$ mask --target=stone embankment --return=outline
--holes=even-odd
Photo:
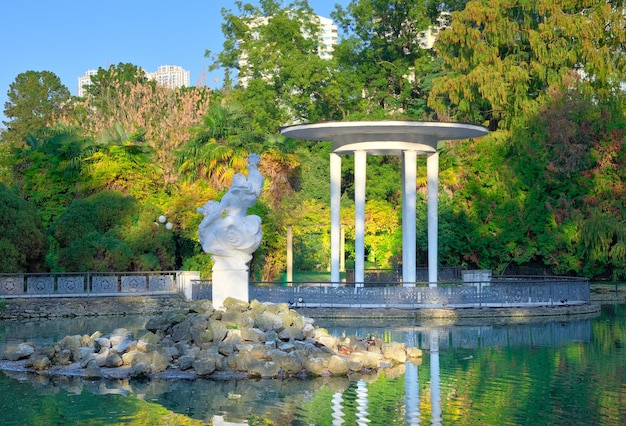
[[[183,298],[177,295],[134,296],[101,296],[79,297],[54,297],[12,298],[2,299],[4,308],[0,310],[0,319],[26,319],[95,316],[119,316],[140,314],[145,315],[151,315],[169,311],[177,311],[186,309],[187,303]]]
[[[5,349],[0,369],[19,369],[44,374],[80,375],[86,378],[116,378],[163,377],[193,379],[199,377],[218,378],[265,378],[341,376],[375,371],[421,357],[422,353],[419,348],[408,348],[404,343],[384,343],[374,338],[360,339],[350,337],[340,338],[329,335],[326,330],[314,327],[312,319],[302,316],[285,304],[249,303],[226,298],[224,311],[214,309],[210,301],[201,301],[187,305],[184,311],[170,311],[149,320],[143,333],[135,337],[125,329],[119,329],[106,336],[99,332],[89,335],[66,336],[57,343],[38,347],[25,342]]]

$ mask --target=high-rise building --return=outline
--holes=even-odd
[[[78,77],[78,83],[77,94],[80,98],[86,95],[85,86],[91,84],[91,76],[93,76],[97,74],[97,70],[93,69],[89,70],[88,69],[84,76],[82,76]]]
[[[332,58],[332,53],[335,47],[338,43],[338,31],[337,27],[331,19],[316,15],[320,28],[321,32],[320,37],[319,56],[324,59],[328,59]]]
[[[190,86],[190,72],[179,66],[167,65],[158,67],[157,72],[148,72],[144,71],[147,79],[155,81],[160,85],[171,89]],[[86,95],[85,86],[91,84],[91,77],[97,74],[98,70],[91,69],[87,71],[84,76],[78,77],[78,96],[82,97]]]
[[[150,73],[146,72],[147,79],[156,81],[158,84],[172,89],[182,87],[190,87],[190,72],[179,66],[167,65],[158,67],[157,72]]]

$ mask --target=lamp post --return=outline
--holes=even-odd
[[[156,225],[159,226],[162,224],[164,224],[165,228],[168,230],[172,230],[173,228],[173,224],[167,220],[167,217],[163,215],[160,215],[158,218],[158,222],[155,222]]]

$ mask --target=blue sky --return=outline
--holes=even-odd
[[[178,65],[190,71],[192,85],[196,83],[207,70],[209,63],[204,54],[207,49],[215,53],[222,51],[223,35],[221,31],[222,17],[220,12],[223,7],[236,12],[235,0],[182,0],[178,1],[114,0],[92,2],[83,0],[36,0],[31,2],[3,1],[0,7],[0,37],[3,47],[0,63],[0,121],[7,121],[3,113],[9,87],[18,74],[29,70],[54,72],[75,96],[77,89],[77,79],[88,70],[120,63],[131,63],[152,72],[162,65]],[[347,5],[350,0],[309,0],[309,4],[317,14],[328,17],[335,8],[335,4]],[[221,87],[222,72],[206,73],[206,84],[210,87]]]

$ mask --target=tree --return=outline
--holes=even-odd
[[[435,80],[428,104],[435,109],[441,118],[451,117],[456,120],[489,124],[489,129],[510,128],[515,119],[535,112],[549,86],[569,82],[572,74],[580,75],[586,83],[592,86],[600,99],[610,94],[622,82],[626,73],[626,34],[624,30],[626,23],[623,1],[592,0],[583,2],[543,0],[529,2],[517,0],[469,1],[464,10],[452,13],[452,26],[440,32],[435,48],[444,61],[448,73]]]
[[[153,151],[156,164],[160,167],[161,186],[166,187],[176,182],[178,176],[174,167],[176,151],[182,143],[189,139],[191,127],[198,125],[208,108],[211,89],[201,87],[172,89],[149,82],[143,77],[143,71],[131,64],[120,64],[117,68],[111,67],[109,71],[99,70],[98,75],[91,77],[96,81],[87,89],[93,91],[86,98],[73,103],[72,108],[68,108],[61,121],[70,125],[82,128],[85,134],[96,139],[119,126],[128,134],[143,134],[143,144]]]
[[[58,258],[56,267],[65,271],[123,271],[146,270],[170,270],[174,266],[175,256],[174,234],[154,224],[154,220],[161,214],[157,208],[139,202],[133,198],[114,191],[103,191],[84,199],[75,200],[51,227],[51,233],[58,245]]]
[[[35,134],[43,127],[51,125],[55,116],[59,114],[63,107],[70,97],[70,92],[61,82],[58,76],[49,71],[29,71],[19,74],[9,88],[7,95],[8,99],[4,106],[4,114],[9,120],[2,123],[7,126],[7,130],[2,133],[2,140],[16,146],[21,146],[25,138],[30,134]]]
[[[429,2],[422,0],[413,0],[409,1],[353,0],[345,10],[339,6],[333,17],[342,28],[346,36],[337,47],[335,53],[338,64],[338,75],[344,75],[340,79],[348,95],[343,100],[351,102],[350,109],[363,115],[383,118],[395,115],[403,115],[415,118],[423,118],[428,116],[430,112],[426,105],[428,90],[427,76],[437,71],[437,62],[433,61],[433,53],[424,43],[425,35],[434,23],[428,14]]]
[[[46,232],[34,207],[15,193],[7,186],[0,182],[0,223],[3,231],[0,237],[0,269],[1,273],[36,272],[45,270],[45,256],[47,248]]]
[[[120,63],[117,65],[112,65],[107,69],[99,67],[96,74],[90,77],[91,83],[85,86],[86,95],[92,99],[93,105],[97,106],[102,113],[107,112],[110,108],[116,109],[122,95],[127,95],[136,84],[150,84],[154,85],[154,82],[149,82],[143,69],[131,63]]]
[[[237,2],[239,13],[234,15],[230,10],[222,9],[225,22],[222,27],[225,36],[224,49],[217,56],[212,68],[222,67],[238,71],[238,84],[228,95],[243,107],[244,111],[252,116],[260,131],[275,134],[279,127],[291,122],[313,121],[336,116],[328,106],[327,88],[336,85],[332,78],[333,62],[320,57],[320,24],[306,1],[297,0],[283,7],[275,0],[262,0],[259,7],[246,3]]]
[[[243,173],[247,166],[247,157],[249,152],[260,152],[262,139],[260,135],[253,130],[250,118],[234,104],[221,104],[213,101],[202,120],[202,124],[193,128],[193,138],[183,145],[178,153],[177,164],[179,172],[183,174],[187,181],[194,181],[198,179],[204,179],[218,189],[223,190],[229,188],[234,173]]]
[[[59,125],[49,128],[45,128],[25,138],[25,147],[15,149],[13,153],[12,181],[22,197],[30,202],[36,209],[46,228],[60,215],[79,194],[81,185],[81,173],[83,166],[82,159],[85,147],[92,143],[89,139],[81,136],[78,130],[64,126]]]

